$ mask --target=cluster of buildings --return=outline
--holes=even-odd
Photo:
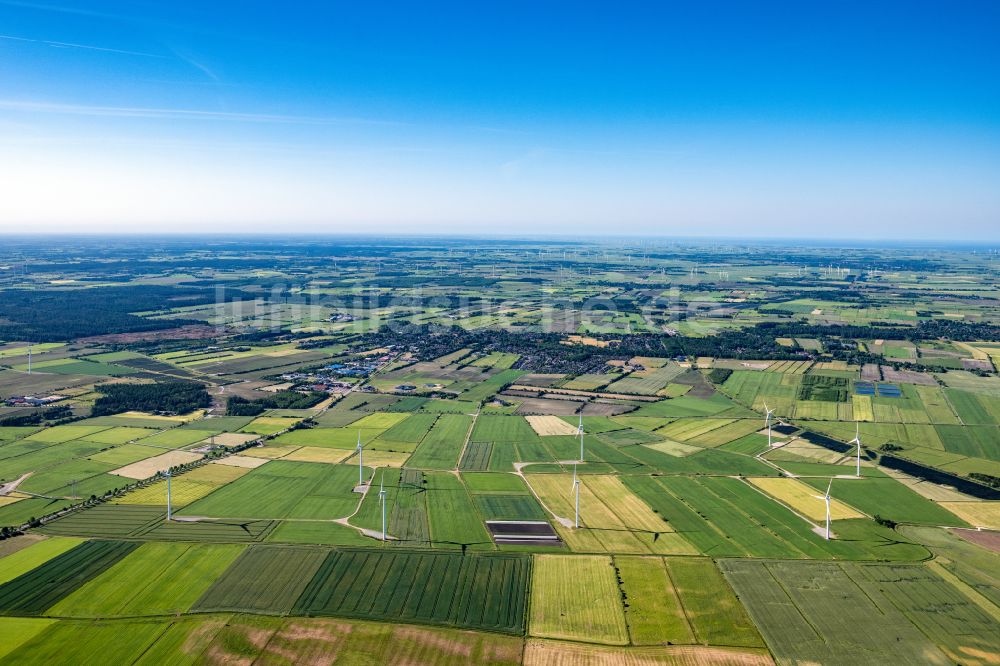
[[[312,372],[294,372],[281,375],[282,379],[293,384],[306,384],[309,389],[334,394],[345,393],[352,389],[357,380],[366,378],[397,356],[391,353],[378,356],[369,356],[330,364]]]
[[[46,397],[26,396],[12,396],[7,398],[3,403],[9,407],[35,407],[44,406],[65,399],[65,396],[57,395],[44,396]]]

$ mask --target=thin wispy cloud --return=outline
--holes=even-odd
[[[167,56],[149,53],[83,44],[72,43],[40,39],[36,39],[20,37],[9,35],[0,35],[0,39],[10,41],[39,44],[56,48],[77,49],[111,53],[141,57],[163,59],[167,59]]]
[[[170,49],[177,59],[197,70],[216,83],[221,83],[221,79],[214,71],[204,64],[190,55],[171,46]]]
[[[0,100],[0,110],[36,113],[46,113],[70,115],[104,117],[205,120],[284,124],[323,125],[365,124],[370,125],[401,126],[409,124],[403,122],[354,117],[328,116],[308,116],[185,109],[138,107],[122,107],[68,104],[15,100]]]
[[[0,0],[0,5],[44,11],[81,15],[108,19],[119,20],[123,19],[124,17],[112,14],[74,7],[32,2],[27,2],[15,0]]]

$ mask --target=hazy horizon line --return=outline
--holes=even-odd
[[[39,230],[28,233],[21,231],[13,232],[0,229],[0,238],[35,239],[51,240],[54,236],[69,239],[95,239],[99,238],[192,240],[203,239],[220,240],[285,239],[301,241],[343,238],[385,241],[412,239],[465,240],[495,240],[581,242],[647,241],[670,242],[702,242],[819,243],[823,245],[848,245],[869,244],[898,247],[943,245],[948,246],[984,246],[1000,245],[1000,237],[989,239],[927,237],[904,239],[881,237],[854,237],[762,235],[685,235],[629,233],[606,234],[540,233],[480,233],[476,234],[432,231],[416,233],[380,232],[289,232],[243,231],[238,233],[190,231],[104,231],[72,232]]]

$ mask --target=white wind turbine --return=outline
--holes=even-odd
[[[579,417],[578,431],[577,431],[580,437],[580,454],[579,461],[582,462],[584,461],[584,432],[582,420],[582,412]]]
[[[359,429],[356,449],[358,454],[359,460],[359,486],[364,486],[363,454],[363,448],[361,440],[361,434]]]
[[[856,476],[859,477],[861,476],[860,466],[861,452],[861,444],[859,428],[859,424],[860,423],[856,422],[856,435],[854,439],[849,442],[849,444],[856,444]]]
[[[831,478],[827,489],[825,495],[821,496],[813,496],[825,501],[826,516],[825,529],[825,540],[830,540],[831,506],[831,498],[830,491],[832,487],[833,478]]]
[[[577,475],[577,471],[576,464],[574,464],[574,469],[573,482],[575,493],[575,527],[579,528],[580,524],[579,517],[580,495],[580,481]]]
[[[386,492],[384,489],[384,473],[382,478],[380,476],[380,483],[379,500],[381,505],[382,523],[382,540],[386,542]]]
[[[766,412],[765,425],[767,429],[768,442],[769,448],[773,446],[772,441],[772,436],[771,423],[772,417],[774,410],[768,408],[765,402],[764,405]]]
[[[166,478],[166,522],[171,520],[171,472],[169,468],[163,472],[163,473]]]

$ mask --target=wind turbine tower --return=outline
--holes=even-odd
[[[363,446],[362,446],[360,430],[358,432],[358,437],[356,449],[358,453],[359,461],[359,486],[364,486],[363,454]]]
[[[574,466],[574,475],[573,482],[575,494],[575,527],[580,528],[580,481],[577,474],[576,464]]]
[[[769,448],[773,447],[772,440],[771,420],[774,410],[769,409],[764,402],[766,413],[765,425],[767,429],[768,441]]]
[[[33,344],[29,343],[28,348],[28,356],[27,373],[30,375],[32,372],[32,345]]]
[[[826,516],[825,529],[825,540],[830,540],[831,506],[831,497],[830,492],[832,485],[833,478],[831,478],[827,489],[825,495],[821,496],[814,496],[825,501]]]
[[[382,540],[386,542],[386,492],[384,489],[384,477],[380,479],[380,485],[379,498],[381,506],[382,530]]]
[[[171,472],[169,468],[164,473],[166,480],[166,521],[169,522],[172,516],[171,503]]]
[[[859,477],[861,476],[860,468],[861,450],[861,443],[859,429],[859,424],[860,423],[856,422],[856,435],[854,439],[849,442],[849,444],[856,444],[856,476]]]

